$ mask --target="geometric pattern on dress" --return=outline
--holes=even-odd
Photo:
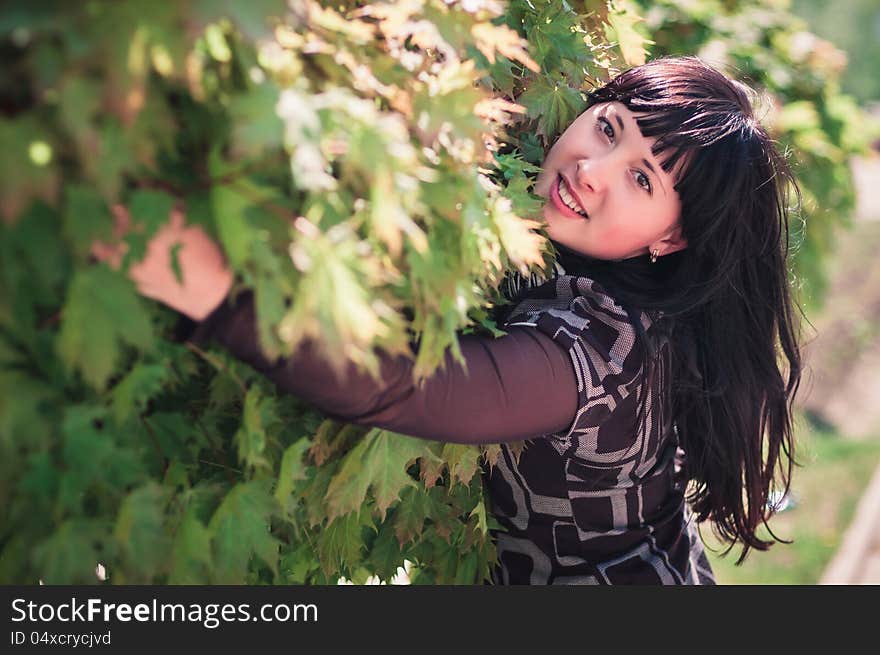
[[[662,362],[651,389],[644,389],[642,370],[642,347],[624,309],[591,277],[563,275],[524,290],[503,325],[531,326],[545,333],[570,354],[578,385],[578,410],[570,427],[556,434],[538,435],[528,442],[517,463],[507,445],[501,444],[501,457],[484,478],[494,515],[503,529],[494,531],[499,562],[492,579],[498,584],[714,584],[714,576],[684,498],[684,487],[675,465],[679,445],[675,431],[661,407],[659,391],[665,380]],[[636,418],[643,393],[647,393],[644,430]],[[639,318],[650,336],[651,319],[643,312]]]

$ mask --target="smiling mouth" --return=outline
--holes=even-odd
[[[560,174],[556,186],[556,194],[563,205],[572,212],[585,219],[589,218],[588,214],[577,201],[569,190],[568,185],[564,179]]]

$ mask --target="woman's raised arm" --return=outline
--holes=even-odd
[[[531,327],[516,327],[498,339],[473,335],[459,337],[467,371],[447,351],[445,365],[420,385],[413,383],[411,358],[379,352],[381,376],[377,381],[350,363],[344,375],[338,378],[315,342],[305,341],[290,358],[268,359],[259,347],[252,294],[241,294],[234,303],[224,302],[234,279],[219,248],[200,227],[185,227],[182,216],[177,216],[150,241],[144,260],[129,269],[140,292],[173,308],[199,323],[191,337],[198,342],[216,341],[237,358],[256,368],[281,389],[311,402],[331,416],[354,423],[384,428],[418,437],[460,443],[502,443],[566,431],[574,420],[578,399],[576,379],[569,354],[547,336]],[[170,249],[177,244],[183,284],[179,284],[170,266]],[[114,253],[99,245],[95,255],[109,260]]]
[[[315,343],[307,340],[290,358],[268,359],[259,348],[252,295],[244,293],[234,305],[224,304],[200,325],[192,337],[198,341],[214,340],[275,382],[281,389],[305,399],[331,415],[350,422],[384,428],[422,438],[461,443],[497,443],[515,441],[568,430],[577,410],[577,384],[570,356],[557,344],[533,327],[515,327],[499,339],[468,334],[459,338],[467,373],[447,350],[444,366],[417,386],[412,379],[413,360],[380,352],[379,382],[350,364],[342,377],[337,377]]]

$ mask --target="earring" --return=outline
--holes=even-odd
[[[651,263],[656,263],[657,259],[659,255],[659,250],[653,250],[655,251],[651,251],[651,260],[650,258]]]

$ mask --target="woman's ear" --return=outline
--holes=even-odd
[[[670,254],[686,248],[688,244],[686,239],[683,234],[682,226],[678,225],[671,232],[654,244],[649,247],[650,252],[658,248],[662,255]]]

